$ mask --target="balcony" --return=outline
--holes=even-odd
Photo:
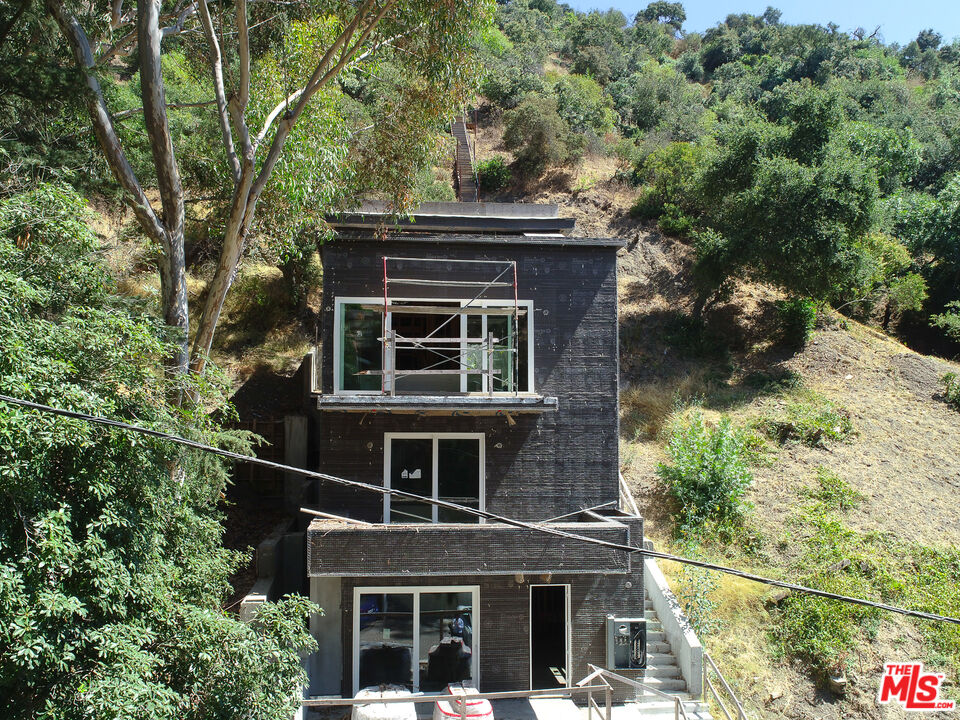
[[[444,576],[538,574],[627,574],[631,572],[631,554],[574,540],[498,523],[470,524],[439,523],[431,524],[358,524],[323,518],[310,523],[307,539],[307,567],[309,576]],[[642,541],[642,519],[619,517],[615,520],[596,516],[597,520],[549,523],[548,527],[615,543],[639,545]]]

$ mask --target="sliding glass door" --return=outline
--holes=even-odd
[[[354,694],[362,688],[380,685],[399,685],[412,691],[441,692],[449,683],[462,682],[475,685],[477,681],[479,633],[479,586],[428,587],[412,587],[354,588]]]

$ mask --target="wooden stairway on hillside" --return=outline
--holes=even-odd
[[[450,130],[457,142],[454,167],[454,183],[458,199],[462,202],[478,202],[479,197],[477,181],[467,130],[467,124],[464,115],[454,119]]]

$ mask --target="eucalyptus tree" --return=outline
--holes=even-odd
[[[310,192],[312,174],[320,174],[328,184],[345,185],[364,173],[379,175],[399,211],[410,205],[409,185],[426,152],[435,146],[437,124],[466,102],[480,74],[473,59],[473,38],[487,27],[492,14],[492,0],[304,0],[292,3],[268,0],[137,0],[134,5],[114,0],[106,7],[80,0],[45,0],[47,9],[59,27],[83,83],[82,93],[99,147],[143,233],[158,247],[164,321],[180,330],[182,339],[170,365],[173,372],[203,371],[224,301],[244,252],[256,232],[258,205],[270,191],[280,168],[286,164],[286,189],[296,195]],[[181,47],[200,48],[210,95],[195,111],[215,113],[223,196],[230,196],[221,218],[222,243],[190,350],[184,243],[185,202],[178,145],[184,140],[171,130],[164,58]],[[372,115],[338,113],[335,98],[344,77],[367,69],[380,70],[388,61],[396,87]],[[117,127],[118,114],[136,115],[149,142],[152,168],[139,172],[131,162]],[[138,71],[142,108],[111,108],[103,77],[129,76]],[[351,151],[363,147],[383,148],[384,153],[367,153],[365,163],[356,163]],[[327,187],[325,198],[332,201],[338,194]],[[145,176],[155,179],[155,196]]]

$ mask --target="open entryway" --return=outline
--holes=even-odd
[[[531,689],[546,689],[570,685],[569,652],[570,648],[569,585],[530,585],[530,661]]]

